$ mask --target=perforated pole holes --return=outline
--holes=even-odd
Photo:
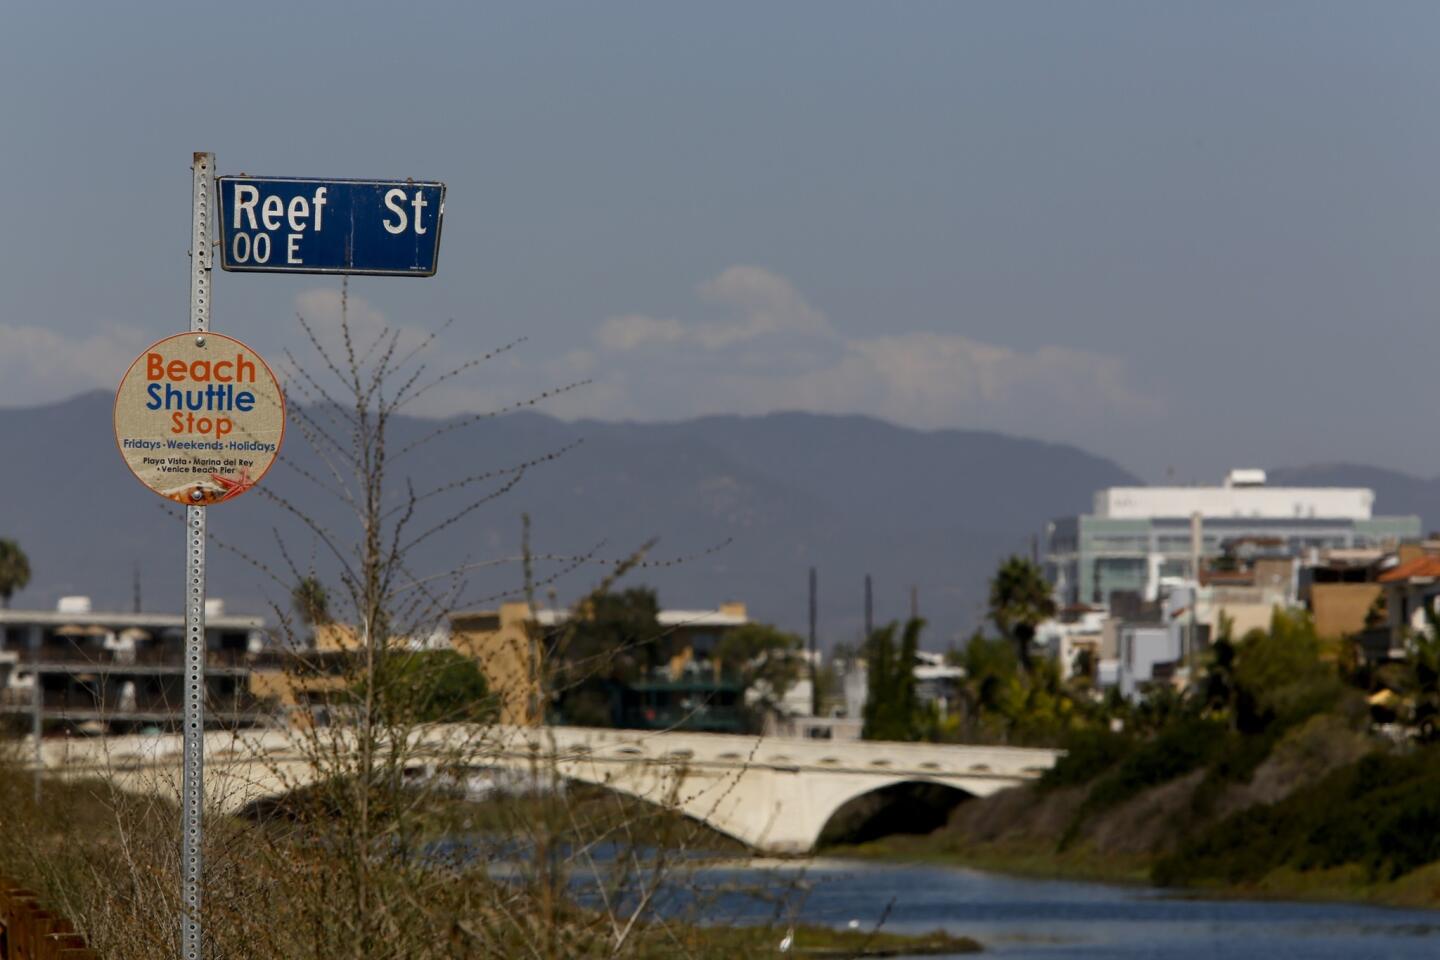
[[[203,506],[186,506],[186,627],[183,731],[181,888],[181,960],[200,960],[202,953],[202,905],[201,900],[203,815],[203,772],[206,512]],[[193,158],[190,329],[200,335],[209,329],[210,313],[211,227],[209,215],[213,185],[214,155],[197,152]],[[205,336],[196,336],[196,346],[205,347]]]

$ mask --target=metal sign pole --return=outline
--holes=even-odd
[[[204,506],[186,506],[186,620],[181,817],[181,922],[182,960],[200,960],[202,953],[202,923],[201,902],[204,716],[206,511]],[[190,327],[199,345],[203,344],[211,313],[210,278],[212,251],[210,214],[215,161],[214,154],[198,152],[193,155],[192,230],[190,278]]]

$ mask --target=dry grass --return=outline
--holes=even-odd
[[[555,765],[529,771],[541,799],[498,804],[484,814],[484,829],[464,836],[463,856],[441,856],[434,839],[454,827],[453,783],[409,778],[417,759],[438,772],[486,769],[495,753],[495,730],[424,677],[411,642],[431,638],[452,612],[508,599],[525,599],[584,565],[599,565],[601,580],[552,637],[532,624],[525,644],[528,666],[517,682],[534,717],[572,685],[658,638],[635,636],[586,658],[567,657],[581,614],[631,570],[647,565],[645,546],[620,559],[599,557],[599,545],[576,556],[535,557],[524,517],[521,556],[466,563],[440,573],[416,569],[417,548],[463,523],[569,447],[464,478],[425,458],[429,441],[494,416],[534,406],[579,384],[538,389],[528,398],[396,439],[390,435],[413,401],[512,348],[455,363],[438,351],[435,334],[413,337],[409,327],[386,327],[362,337],[349,321],[347,287],[342,286],[339,329],[320,330],[300,319],[315,356],[306,364],[287,352],[290,429],[313,453],[313,469],[287,455],[281,460],[345,508],[346,522],[329,527],[269,487],[257,487],[257,499],[277,508],[276,557],[253,557],[218,539],[213,546],[234,551],[300,612],[298,618],[276,601],[278,632],[290,648],[307,649],[307,629],[331,617],[354,643],[325,714],[326,730],[299,725],[290,729],[291,767],[259,751],[243,759],[270,793],[292,790],[293,803],[264,824],[207,814],[203,905],[206,960],[457,960],[461,958],[699,958],[737,955],[714,896],[690,881],[694,853],[714,839],[691,821],[610,796],[559,799]],[[39,890],[111,960],[148,960],[179,955],[179,817],[172,801],[128,796],[107,780],[47,784],[42,805],[31,801],[29,774],[0,760],[0,869]],[[470,569],[518,562],[521,590],[476,598],[467,580]],[[782,931],[794,926],[795,891],[776,877],[763,892]],[[461,727],[463,736],[419,755],[425,724]],[[683,771],[649,796],[664,811],[678,811]],[[159,783],[158,796],[178,796],[173,784]],[[536,576],[536,560],[549,561],[548,576]]]
[[[256,822],[213,816],[207,820],[204,905],[208,958],[294,958],[629,957],[706,957],[727,955],[720,932],[705,932],[691,922],[705,901],[697,895],[688,916],[663,917],[646,906],[686,884],[686,854],[711,839],[699,826],[629,801],[590,792],[570,801],[514,799],[466,811],[452,803],[432,805],[434,816],[419,829],[382,832],[383,840],[362,856],[343,811],[318,815],[318,794],[297,819]],[[146,960],[178,954],[178,812],[172,804],[129,796],[100,781],[46,783],[43,804],[33,804],[29,775],[11,763],[0,765],[0,861],[14,878],[41,891],[53,907],[78,925],[102,956],[116,960]],[[465,835],[464,856],[442,856],[432,844],[437,828],[472,817],[490,829]],[[380,790],[370,800],[372,814],[383,824],[400,806]],[[583,879],[590,894],[583,906],[567,891]],[[416,811],[428,805],[409,795],[403,808]],[[339,788],[326,805],[354,794]]]
[[[335,799],[314,793],[289,805],[290,817],[257,821],[212,816],[206,824],[205,949],[206,958],[288,960],[364,957],[430,960],[489,957],[658,959],[778,956],[785,941],[790,955],[820,957],[953,955],[981,950],[972,939],[939,933],[905,936],[872,930],[834,931],[796,923],[797,880],[762,876],[752,894],[774,904],[769,923],[730,925],[716,898],[736,895],[689,884],[684,854],[715,841],[712,833],[680,816],[620,795],[587,788],[567,796],[517,797],[482,804],[436,803],[414,846],[375,850],[363,865],[347,858],[343,821],[315,812]],[[46,782],[42,805],[33,804],[29,773],[0,758],[0,863],[15,880],[41,891],[49,906],[72,921],[106,960],[152,960],[179,955],[178,811],[174,805],[117,792],[104,780]],[[595,884],[583,905],[565,887],[584,873],[599,842],[609,846],[603,896]],[[419,837],[452,834],[466,826],[464,857],[416,856],[435,849]],[[370,923],[358,923],[362,882]],[[557,829],[547,850],[542,830]]]

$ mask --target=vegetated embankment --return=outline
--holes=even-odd
[[[1440,907],[1440,747],[1394,747],[1370,737],[1352,709],[1319,713],[1286,730],[1266,736],[1240,735],[1220,720],[1197,718],[1182,721],[1141,742],[1108,733],[1076,738],[1067,757],[1040,782],[960,804],[944,828],[926,837],[893,837],[843,851],[870,857],[927,859],[1027,875],[1193,887],[1217,894],[1357,900],[1405,906]]]

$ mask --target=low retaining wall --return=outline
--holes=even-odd
[[[46,909],[35,892],[0,877],[0,960],[98,960],[98,954],[87,946],[84,938],[75,932],[72,923]]]

